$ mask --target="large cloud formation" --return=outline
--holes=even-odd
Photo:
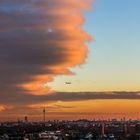
[[[87,48],[85,45],[86,41],[90,40],[90,36],[85,33],[82,28],[83,22],[84,24],[83,10],[87,10],[90,9],[90,0],[22,0],[1,0],[0,3],[0,95],[4,94],[5,97],[11,96],[12,99],[14,95],[23,94],[39,94],[37,95],[46,94],[50,89],[42,85],[53,80],[54,76],[64,74],[71,74],[68,68],[84,63],[87,53]]]

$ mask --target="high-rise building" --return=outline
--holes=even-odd
[[[101,125],[101,136],[104,136],[105,132],[105,124],[103,122]]]

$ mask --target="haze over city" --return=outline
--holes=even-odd
[[[57,120],[92,119],[127,118],[140,119],[140,62],[139,64],[140,56],[140,15],[139,0],[79,0],[0,0],[0,121],[23,119],[26,115],[30,120],[41,121],[44,107],[46,108],[46,120]]]

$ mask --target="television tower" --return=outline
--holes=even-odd
[[[46,111],[44,106],[43,111],[43,120],[45,124],[46,118]]]

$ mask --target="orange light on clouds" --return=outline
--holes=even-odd
[[[1,105],[0,106],[0,112],[5,110],[5,107]]]
[[[56,0],[53,0],[50,7],[45,3],[44,2],[40,3],[36,3],[33,8],[40,9],[44,12],[40,12],[40,16],[47,19],[49,17],[51,21],[49,23],[48,21],[35,24],[31,27],[35,30],[38,30],[43,32],[44,42],[44,47],[48,48],[49,45],[53,47],[54,46],[58,46],[51,52],[57,55],[63,54],[59,57],[62,57],[60,62],[54,63],[51,64],[51,61],[58,61],[56,60],[60,58],[56,58],[52,57],[49,64],[47,65],[44,60],[44,65],[40,68],[44,70],[45,71],[46,70],[47,71],[42,74],[36,74],[32,76],[31,80],[24,83],[19,84],[17,87],[23,88],[23,90],[30,94],[39,95],[47,94],[50,91],[49,87],[47,87],[47,83],[53,81],[54,77],[58,75],[65,75],[72,74],[72,72],[70,72],[69,68],[72,67],[83,64],[85,62],[87,55],[88,52],[87,47],[85,44],[86,42],[91,40],[91,38],[82,28],[83,23],[84,25],[84,19],[83,10],[87,10],[90,9],[90,1],[83,0],[61,1],[57,2]],[[48,38],[45,39],[45,37],[44,30],[49,33]],[[51,54],[46,54],[46,56],[49,55],[51,56]],[[39,49],[42,46],[38,46]],[[41,86],[45,84],[46,86]],[[56,9],[56,5],[57,3],[57,7]]]

